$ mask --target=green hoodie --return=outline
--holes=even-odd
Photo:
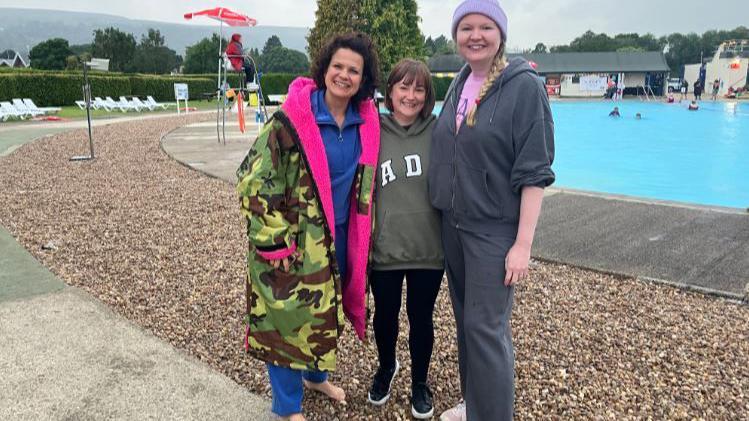
[[[375,216],[375,238],[372,269],[377,270],[428,269],[443,269],[443,254],[440,233],[440,213],[431,206],[427,189],[427,180],[432,130],[436,119],[431,115],[426,119],[419,117],[409,128],[404,128],[390,115],[380,115],[381,135],[379,166],[377,170]]]

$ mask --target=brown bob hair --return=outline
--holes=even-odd
[[[427,118],[432,112],[434,108],[436,99],[432,81],[431,74],[426,64],[420,61],[411,59],[402,59],[395,65],[388,78],[385,96],[385,107],[392,113],[394,109],[391,96],[391,92],[395,85],[401,81],[406,85],[410,85],[415,82],[417,86],[423,86],[426,92],[424,106],[420,114],[422,118]]]
[[[358,91],[350,100],[353,104],[357,104],[366,99],[374,97],[375,90],[379,83],[378,57],[376,49],[370,37],[365,34],[357,32],[348,33],[336,35],[329,39],[319,53],[317,58],[312,66],[312,76],[318,89],[325,89],[325,76],[333,56],[338,50],[343,48],[352,50],[362,56],[363,60],[362,81]]]

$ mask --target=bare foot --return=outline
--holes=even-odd
[[[339,402],[345,401],[346,396],[344,391],[342,388],[335,386],[328,381],[320,383],[316,383],[304,380],[304,385],[308,388],[322,393],[335,400]]]
[[[283,418],[284,420],[293,421],[306,421],[306,418],[300,413],[296,413],[298,414],[292,414],[291,416]]]

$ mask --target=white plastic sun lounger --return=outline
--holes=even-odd
[[[0,109],[7,118],[11,118],[24,119],[28,116],[26,115],[28,114],[18,111],[10,102],[4,101],[0,103]]]
[[[167,109],[172,106],[174,106],[174,104],[168,103],[162,103],[158,102],[151,96],[147,96],[146,103],[151,105],[155,107],[159,107],[163,109]]]
[[[33,117],[44,114],[44,112],[31,110],[25,105],[21,99],[14,98],[13,100],[12,98],[12,104],[16,109],[17,110],[22,113],[30,116]]]
[[[55,113],[61,111],[61,107],[39,107],[29,98],[25,98],[22,100],[29,110],[44,113],[42,114]]]
[[[129,103],[121,103],[120,101],[116,101],[110,97],[108,96],[107,95],[106,100],[107,105],[113,109],[118,109],[123,112],[125,112],[129,111],[133,109],[130,105]]]
[[[133,97],[131,101],[132,104],[137,107],[141,109],[148,109],[149,111],[153,111],[156,107],[142,101],[137,97]]]
[[[110,102],[99,97],[95,97],[93,102],[92,100],[92,107],[97,110],[102,108],[106,110],[107,111],[112,111],[117,106],[113,103],[110,103]]]
[[[141,107],[140,107],[136,104],[135,103],[130,101],[126,98],[124,96],[120,96],[119,99],[119,103],[123,105],[124,107],[128,107],[132,110],[139,112],[141,111]]]

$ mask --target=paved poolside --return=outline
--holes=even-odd
[[[632,415],[677,418],[676,412],[659,413],[650,405],[658,401],[666,408],[699,401],[719,385],[729,392],[712,398],[710,409],[737,416],[745,406],[742,393],[746,370],[726,371],[727,364],[714,371],[695,369],[696,364],[712,368],[716,359],[733,364],[743,356],[745,318],[736,316],[746,309],[689,294],[671,293],[669,288],[656,288],[627,280],[613,278],[597,296],[574,294],[577,284],[584,292],[596,290],[602,281],[585,281],[585,273],[571,269],[537,284],[548,287],[541,294],[525,289],[526,302],[519,305],[515,323],[522,323],[523,315],[542,324],[528,324],[518,337],[518,353],[530,353],[519,360],[518,373],[528,387],[517,389],[520,402],[539,402],[533,390],[547,388],[553,397],[575,396],[575,405],[581,387],[567,379],[555,387],[557,368],[591,383],[585,396],[624,416],[621,404],[631,403],[644,412],[628,412]],[[64,287],[53,275],[22,272],[20,282],[8,282],[0,276],[0,291],[6,286],[50,281],[35,291],[16,290],[14,298],[0,299],[0,332],[10,340],[0,345],[0,366],[8,375],[0,380],[0,389],[12,392],[0,395],[0,419],[80,418],[265,419],[248,411],[259,410],[267,416],[267,404],[203,364],[111,312],[108,308],[76,288]],[[629,263],[647,231],[636,224],[674,229],[677,221],[701,222],[708,228],[725,222],[712,214],[745,216],[718,210],[665,205],[685,212],[669,213],[676,221],[661,216],[656,204],[621,200],[623,204],[600,203],[610,199],[571,192],[551,191],[546,201],[535,255],[555,260],[555,255],[543,256],[544,242],[554,251],[565,248],[585,265],[583,258],[597,251],[587,244],[597,236],[609,237],[616,263]],[[234,170],[256,134],[256,125],[243,135],[231,124],[226,146],[216,143],[214,122],[179,128],[164,137],[162,148],[187,164],[234,183]],[[649,222],[635,221],[628,240],[612,226],[630,206],[641,207],[639,217],[654,219]],[[649,392],[664,387],[658,379],[671,379],[673,373],[691,372],[689,377],[675,379],[669,396],[655,394],[652,401],[630,393],[650,384]],[[712,307],[703,317],[719,327],[733,327],[726,336],[704,327],[701,319],[683,309]],[[5,256],[16,262],[25,258],[4,253],[10,247],[19,247],[11,237],[6,244],[0,241],[0,267],[6,268]],[[633,375],[629,363],[639,367],[654,383],[629,383]],[[614,320],[635,321],[643,312],[655,316],[642,324],[600,324]],[[555,400],[536,414],[552,414],[567,407]],[[351,407],[372,415],[364,400],[357,405],[354,393]],[[448,361],[457,351],[446,346],[447,354],[435,354],[438,361]],[[746,232],[746,218],[738,220],[730,229]],[[542,370],[531,356],[547,353]],[[437,326],[452,326],[452,318],[437,319]],[[364,379],[372,367],[355,372],[354,378]],[[30,255],[21,269],[39,265]],[[699,352],[685,351],[681,344],[696,344]],[[708,212],[700,218],[690,219],[691,211]],[[435,369],[434,377],[444,386],[446,379]],[[674,320],[656,314],[664,307]],[[452,403],[443,390],[440,405]],[[347,384],[348,390],[358,391],[361,402],[362,388]],[[535,277],[544,273],[549,265],[539,265]],[[529,339],[541,338],[537,347],[528,346]],[[401,384],[397,398],[404,399],[406,387]],[[628,339],[645,336],[645,342],[629,343]],[[661,336],[676,338],[678,343],[663,342]],[[317,414],[329,414],[326,402],[320,400],[324,408]],[[691,408],[706,418],[722,418],[712,411],[713,417]],[[356,353],[357,367],[367,363]],[[610,395],[597,396],[611,384]],[[575,323],[555,325],[566,317]],[[73,383],[63,374],[77,373]],[[675,321],[687,323],[668,331]],[[660,354],[641,353],[651,347]],[[555,306],[549,303],[550,294],[558,300]],[[721,349],[717,356],[702,352]],[[717,237],[732,235],[736,232],[720,232]],[[598,367],[599,375],[584,370]],[[628,312],[620,306],[632,305],[634,310]],[[740,247],[732,242],[730,249],[734,252]],[[622,333],[607,339],[611,331]],[[661,241],[656,234],[648,241]],[[202,391],[196,384],[210,386]],[[374,412],[376,420],[385,414]],[[610,358],[611,365],[600,364]],[[569,340],[569,347],[559,343]]]
[[[126,319],[81,289],[67,285],[42,265],[0,225],[0,338],[0,391],[0,420],[69,419],[246,419],[261,420],[270,419],[269,402],[264,398],[254,394],[214,369]],[[85,120],[47,124],[28,123],[0,125],[0,159],[24,144],[41,137],[85,127]],[[96,119],[95,126],[145,118]],[[81,153],[87,152],[87,138],[82,136]],[[172,117],[163,115],[151,118]]]
[[[536,258],[676,285],[681,287],[741,300],[749,283],[749,214],[739,209],[714,208],[550,189],[544,203],[532,255]],[[235,171],[257,132],[257,126],[249,123],[247,134],[239,134],[236,122],[229,123],[226,146],[217,142],[215,123],[207,122],[181,127],[162,139],[162,148],[174,158],[198,170],[231,183],[236,181]]]

